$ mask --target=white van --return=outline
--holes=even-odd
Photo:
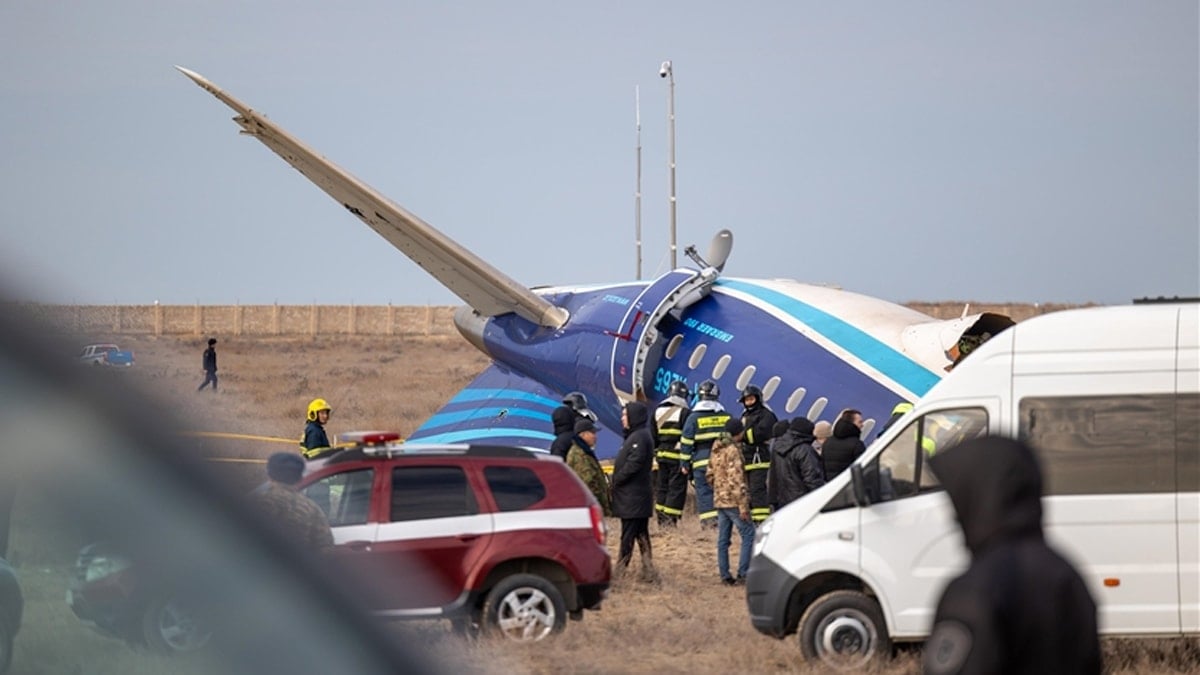
[[[804,656],[842,666],[856,666],[890,650],[892,642],[921,641],[930,633],[936,604],[945,585],[966,568],[969,558],[949,500],[924,461],[927,455],[967,438],[987,434],[1022,438],[1037,450],[1044,476],[1044,528],[1049,542],[1079,569],[1097,605],[1099,628],[1103,635],[1172,636],[1200,633],[1200,303],[1153,303],[1065,311],[1032,318],[993,337],[928,392],[912,410],[881,435],[851,467],[822,487],[775,513],[760,527],[746,585],[751,622],[759,631],[780,638],[798,631]]]

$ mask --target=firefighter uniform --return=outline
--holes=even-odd
[[[695,405],[684,426],[681,439],[682,462],[691,476],[696,498],[696,508],[701,524],[715,527],[717,514],[713,504],[713,491],[706,479],[707,468],[709,464],[712,444],[723,434],[725,424],[731,417],[717,400],[702,400]]]
[[[660,524],[675,524],[682,514],[687,492],[687,476],[680,471],[681,463],[684,458],[680,445],[684,425],[690,413],[686,400],[679,396],[670,396],[659,404],[651,419],[650,429],[654,442],[657,467],[657,477],[655,490],[657,519]]]
[[[749,491],[751,515],[754,523],[762,523],[770,514],[770,506],[767,487],[767,480],[771,459],[769,444],[774,426],[778,420],[775,414],[762,403],[761,392],[753,393],[747,387],[747,393],[743,395],[743,405],[750,396],[755,396],[755,402],[745,408],[741,419],[745,429],[742,447],[747,486]]]

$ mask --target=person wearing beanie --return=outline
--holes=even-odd
[[[211,383],[213,393],[217,391],[218,380],[217,375],[217,354],[215,348],[217,341],[215,338],[210,338],[207,342],[208,348],[203,352],[202,363],[202,367],[205,374],[205,379],[196,391],[202,391],[207,385]]]
[[[744,584],[750,561],[755,531],[751,517],[748,487],[746,482],[740,445],[744,435],[744,425],[739,418],[731,418],[725,423],[723,431],[713,444],[706,479],[713,490],[713,505],[717,514],[717,563],[721,582],[726,585]],[[740,547],[737,578],[731,576],[728,552],[731,542],[732,528],[736,525],[740,539]]]
[[[832,436],[832,424],[824,419],[815,423],[813,434],[815,438],[813,442],[813,447],[819,456],[822,452],[822,447],[825,441]]]
[[[596,443],[598,429],[590,418],[579,418],[574,424],[572,441],[566,456],[566,463],[580,478],[592,493],[601,507],[605,516],[613,516],[610,500],[608,484],[598,459],[593,450]]]
[[[814,424],[805,417],[797,417],[791,422],[784,441],[778,444],[772,466],[772,473],[776,474],[775,508],[780,508],[825,484],[825,480],[822,464],[813,447],[814,435]]]
[[[303,476],[305,465],[304,459],[292,452],[279,452],[271,455],[267,461],[268,483],[251,496],[253,505],[292,542],[306,549],[319,551],[333,546],[333,537],[326,514],[314,501],[297,490],[297,485]]]

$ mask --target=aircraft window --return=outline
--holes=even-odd
[[[867,439],[872,431],[876,424],[876,420],[872,418],[864,421],[860,434],[860,438]]]
[[[766,383],[763,388],[763,398],[764,402],[769,400],[773,395],[777,389],[781,381],[780,376],[772,376]]]
[[[665,350],[665,357],[669,359],[673,358],[678,352],[684,338],[682,334],[677,334],[669,342]]]
[[[800,387],[793,391],[793,392],[789,397],[785,405],[785,411],[789,414],[793,413],[798,407],[806,395],[806,388]]]
[[[692,353],[688,362],[689,368],[694,369],[699,366],[706,352],[707,348],[707,344],[699,344]]]
[[[806,416],[810,420],[817,420],[824,410],[828,402],[827,397],[819,397],[810,408]]]
[[[727,354],[720,357],[714,367],[712,373],[713,379],[720,379],[724,374],[731,361],[731,356]]]
[[[740,391],[749,385],[756,371],[756,366],[752,365],[747,365],[738,378],[736,385],[736,388]]]

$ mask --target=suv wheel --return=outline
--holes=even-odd
[[[849,590],[837,590],[821,596],[808,607],[801,618],[799,630],[801,651],[806,659],[817,661],[839,670],[859,670],[874,659],[888,655],[892,647],[880,609],[876,602],[861,592]]]
[[[534,642],[563,629],[566,619],[565,603],[561,594],[554,585],[542,577],[530,574],[518,574],[503,578],[488,595],[484,607],[485,628],[516,642]]]
[[[177,598],[167,595],[155,599],[148,603],[142,622],[144,640],[147,646],[153,651],[161,653],[178,653],[194,651],[206,645],[211,636],[211,631],[206,628],[203,622],[192,608]]]

